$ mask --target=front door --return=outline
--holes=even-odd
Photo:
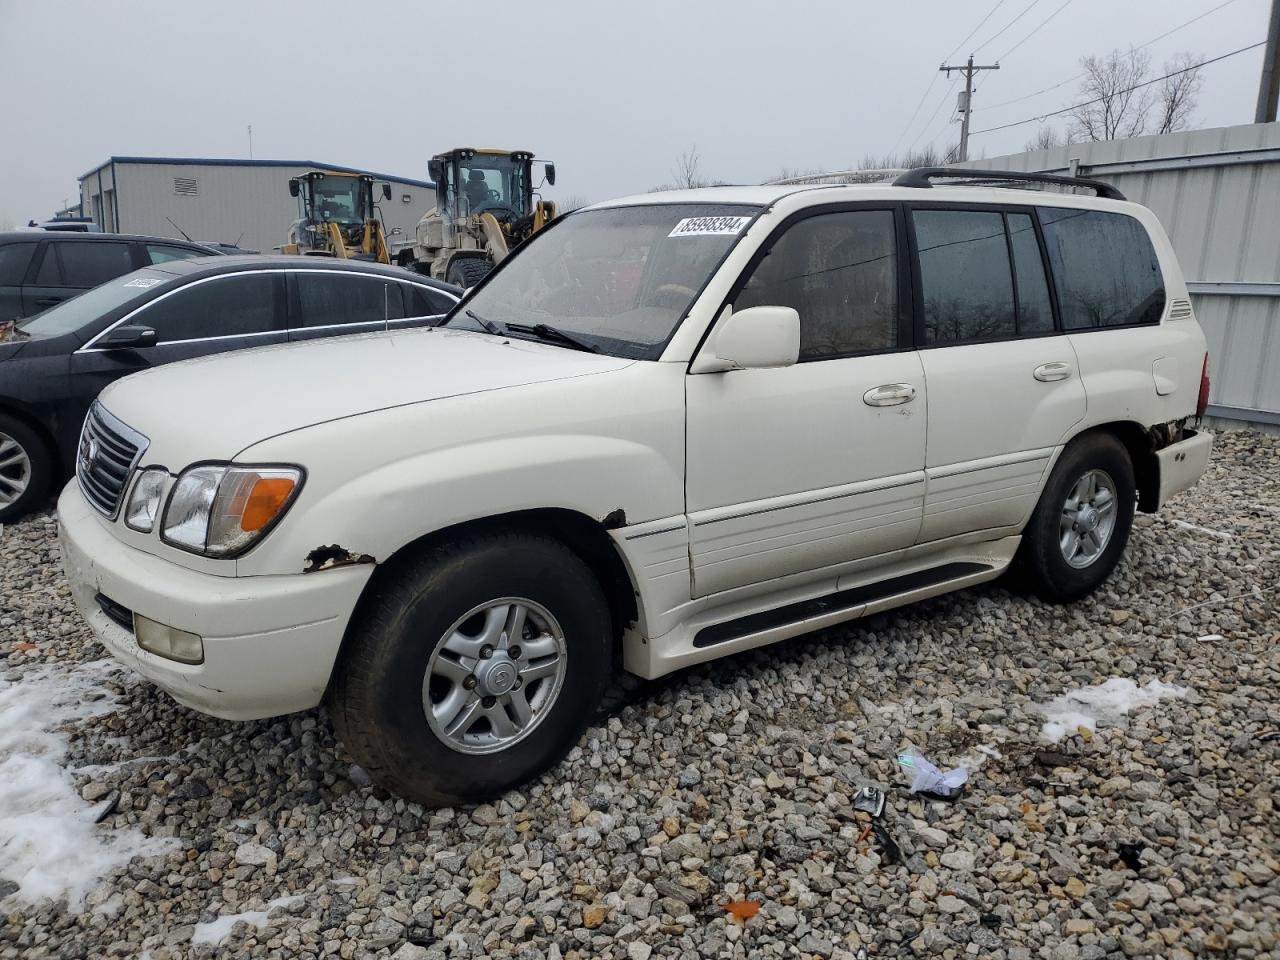
[[[841,209],[820,208],[784,225],[754,258],[731,300],[734,309],[767,304],[794,307],[801,317],[800,361],[792,367],[689,375],[687,379],[687,500],[695,597],[902,549],[916,541],[924,501],[925,383],[918,354],[910,348],[909,289],[900,270],[904,237],[897,210],[862,206]]]
[[[929,483],[919,541],[936,541],[967,532],[1020,525],[1030,513],[1056,446],[1085,413],[1085,395],[1073,346],[1057,328],[1034,212],[1031,208],[953,207],[911,210],[921,319],[920,354],[929,388],[926,470]]]

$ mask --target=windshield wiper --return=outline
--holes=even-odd
[[[545,341],[555,342],[567,347],[587,352],[599,353],[601,349],[561,330],[543,323],[538,323],[533,325],[517,324],[507,324],[507,329],[511,331],[531,334]]]
[[[492,335],[499,336],[503,335],[501,328],[495,323],[482,317],[470,309],[464,310],[465,315],[472,319],[482,326],[483,329]]]

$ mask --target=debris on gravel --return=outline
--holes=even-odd
[[[1208,475],[1156,516],[1138,515],[1126,559],[1093,598],[1051,607],[998,582],[688,671],[590,729],[561,766],[522,790],[476,808],[428,810],[381,792],[341,749],[322,710],[253,723],[226,723],[189,711],[105,657],[78,617],[61,573],[54,515],[40,514],[0,530],[0,957],[32,959],[84,957],[450,958],[578,958],[938,956],[1060,960],[1111,957],[1274,956],[1280,935],[1280,847],[1275,809],[1280,650],[1280,438],[1242,431],[1219,436]],[[951,804],[911,795],[895,756],[909,751],[969,772],[964,793]],[[1124,701],[1095,696],[1045,736],[1046,706],[1105,684]],[[886,791],[885,809],[874,821],[852,801],[866,785]]]

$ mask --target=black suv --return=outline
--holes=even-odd
[[[221,251],[196,243],[160,238],[98,233],[15,231],[0,233],[0,323],[33,315],[109,280],[144,266],[193,257],[218,255]]]

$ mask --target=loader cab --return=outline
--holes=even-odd
[[[461,219],[489,212],[501,223],[508,224],[530,217],[534,208],[532,172],[533,154],[523,151],[490,151],[461,148],[433,157],[429,165],[430,174],[436,183],[438,209],[449,219]]]
[[[335,222],[344,227],[361,226],[374,218],[374,179],[366,175],[314,171],[290,180],[290,193],[299,200],[299,217],[309,223]],[[389,193],[389,185],[384,185],[384,194]]]

